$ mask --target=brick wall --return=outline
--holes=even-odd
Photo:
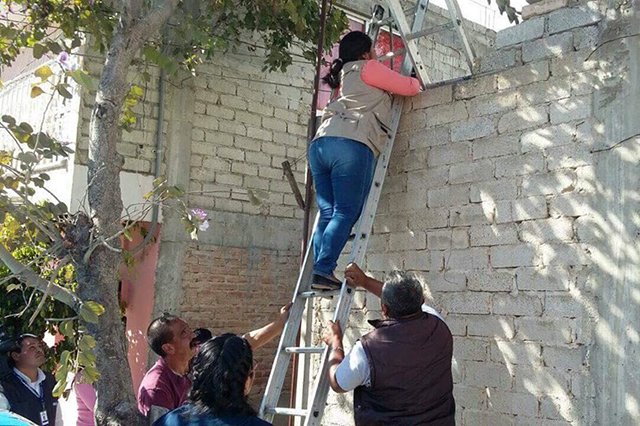
[[[395,268],[416,271],[424,279],[427,298],[441,312],[455,337],[454,367],[457,425],[592,425],[594,396],[589,356],[595,341],[593,330],[600,315],[595,308],[593,270],[606,270],[613,256],[594,250],[593,241],[604,238],[596,224],[608,213],[594,209],[592,201],[606,194],[595,173],[593,149],[598,128],[593,113],[593,95],[604,84],[598,61],[586,59],[597,43],[599,14],[587,3],[530,19],[497,35],[499,50],[485,58],[480,65],[486,73],[464,83],[437,87],[407,102],[374,225],[365,267],[378,277]],[[360,334],[370,330],[365,320],[381,316],[378,299],[358,293],[347,341],[349,347]],[[351,409],[351,397],[331,394],[324,424],[339,425],[351,420],[343,411]],[[316,306],[318,323],[327,323],[329,303]]]
[[[207,245],[191,247],[187,252],[183,276],[184,284],[181,314],[193,327],[207,327],[216,335],[231,331],[240,335],[267,324],[276,318],[280,308],[291,299],[291,279],[296,276],[299,257],[296,252],[289,250],[271,250],[256,248],[229,248],[224,246]],[[262,393],[267,381],[277,345],[277,339],[253,353],[259,364],[252,394],[256,396]]]

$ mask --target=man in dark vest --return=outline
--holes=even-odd
[[[422,285],[414,275],[405,272],[395,271],[388,275],[384,283],[367,276],[356,264],[349,264],[345,274],[349,285],[363,288],[381,298],[382,310],[385,319],[370,321],[376,330],[360,338],[345,358],[340,324],[332,323],[323,340],[331,347],[329,362],[330,383],[333,390],[340,393],[354,390],[354,413],[356,426],[386,425],[403,426],[423,425],[438,426],[450,426],[455,424],[455,408],[452,373],[453,340],[451,332],[436,311],[425,305]]]
[[[57,399],[52,396],[52,392],[55,385],[55,379],[50,373],[46,373],[39,368],[46,362],[43,343],[37,336],[30,334],[23,334],[16,339],[14,344],[8,353],[10,371],[0,381],[0,404],[11,411],[24,417],[41,426],[55,426],[56,421]]]

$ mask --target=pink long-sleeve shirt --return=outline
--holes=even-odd
[[[369,60],[364,65],[361,72],[361,78],[364,83],[370,86],[378,88],[387,92],[403,96],[413,96],[419,93],[421,88],[419,80],[415,78],[402,75],[392,70],[376,60]]]

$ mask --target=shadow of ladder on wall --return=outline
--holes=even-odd
[[[307,302],[315,298],[338,296],[332,321],[338,321],[346,329],[355,291],[344,282],[340,291],[311,291],[313,256],[312,245],[309,244],[297,282],[288,320],[282,333],[259,413],[262,419],[272,421],[274,415],[293,416],[300,418],[297,423],[305,426],[320,425],[330,386],[328,376],[328,347],[314,347],[309,345],[296,347],[296,337],[300,329]],[[385,61],[404,54],[401,73],[406,76],[414,69],[424,88],[431,83],[419,53],[416,39],[452,28],[457,33],[470,70],[473,70],[474,52],[466,36],[460,10],[456,0],[445,0],[451,19],[447,24],[431,28],[423,29],[428,7],[429,0],[418,0],[416,6],[407,11],[402,10],[399,0],[386,0],[374,7],[373,15],[367,26],[367,33],[375,42],[381,29],[387,27],[400,36],[404,43],[404,49],[384,55],[378,60]],[[377,207],[404,104],[404,97],[395,96],[393,102],[388,140],[377,161],[373,182],[361,215],[355,226],[355,237],[348,262],[363,263]],[[310,362],[306,362],[304,368],[300,369],[298,380],[303,382],[311,392],[298,399],[303,407],[289,408],[276,407],[281,395],[290,360],[293,354],[299,354],[302,358],[320,354],[321,362],[313,386],[309,386],[312,380]],[[407,14],[413,16],[412,27],[407,23]],[[312,311],[310,302],[307,312]]]

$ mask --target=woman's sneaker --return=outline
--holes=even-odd
[[[339,290],[342,288],[342,284],[333,274],[329,277],[321,274],[314,273],[312,276],[312,284],[311,286],[312,290],[319,290],[323,291],[330,290]]]

